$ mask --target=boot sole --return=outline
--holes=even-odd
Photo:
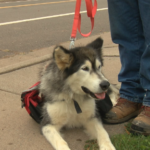
[[[135,126],[137,125],[132,124],[130,130],[131,133],[141,135],[147,136],[150,135],[150,130],[148,130],[148,131],[141,127]]]
[[[104,123],[112,124],[116,124],[123,123],[135,117],[139,114],[139,110],[123,118],[115,120],[111,119],[107,119],[103,118]]]

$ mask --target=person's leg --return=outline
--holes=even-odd
[[[146,134],[150,134],[150,1],[148,0],[138,0],[139,2],[139,6],[140,14],[143,26],[144,35],[145,39],[145,47],[146,47],[143,54],[141,58],[140,73],[141,77],[140,75],[141,84],[143,88],[144,90],[145,88],[146,93],[143,100],[143,106],[144,106],[142,111],[138,116],[138,117],[134,119],[132,123],[131,130],[135,131],[136,132]]]
[[[143,34],[143,30],[139,9],[138,0],[108,0],[108,6],[112,39],[115,44],[116,42],[119,46],[120,58],[122,66],[119,74],[118,77],[119,82],[121,82],[120,97],[123,99],[119,99],[117,106],[116,106],[107,114],[106,115],[105,121],[108,123],[118,123],[123,122],[130,118],[138,115],[141,104],[143,102],[143,98],[145,94],[145,90],[142,87],[140,83],[140,63],[141,57],[145,48],[145,39]]]
[[[125,98],[129,100],[134,102],[138,102],[142,103],[145,92],[141,86],[140,81],[140,76],[139,72],[140,66],[140,62],[141,56],[143,52],[143,49],[145,49],[145,40],[143,36],[143,31],[139,12],[137,0],[108,0],[109,12],[110,21],[111,29],[111,33],[113,42],[119,44],[119,49],[121,62],[122,66],[120,72],[118,76],[118,80],[122,83],[121,86],[120,93],[122,98]]]
[[[144,97],[143,104],[143,105],[148,106],[150,106],[150,1],[148,0],[139,0],[139,5],[140,13],[142,21],[144,34],[145,40],[145,47],[146,47],[143,54],[141,58],[141,64],[140,69],[141,79],[141,83],[142,87],[146,90],[146,93]]]

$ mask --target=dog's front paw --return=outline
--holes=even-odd
[[[116,150],[114,146],[110,143],[106,143],[108,144],[103,144],[100,146],[100,150]]]
[[[69,145],[64,144],[60,144],[58,150],[72,150],[67,146]]]

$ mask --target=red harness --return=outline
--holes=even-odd
[[[38,84],[39,86],[40,82],[36,82],[38,83],[35,83],[32,87],[27,90],[22,92],[21,97],[22,104],[22,108],[25,107],[29,115],[38,123],[40,123],[42,118],[41,115],[42,117],[41,111],[41,107],[44,101],[43,100],[39,95]]]

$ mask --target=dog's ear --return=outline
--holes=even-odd
[[[87,45],[87,47],[91,47],[96,50],[100,51],[102,47],[103,43],[103,40],[100,38],[98,38],[92,42],[91,43]]]
[[[103,57],[102,50],[103,40],[100,38],[98,38],[91,43],[86,46],[89,47],[90,47],[94,49],[97,53],[101,61],[101,62],[103,66],[103,59],[102,55]]]
[[[73,61],[73,57],[72,53],[68,50],[61,46],[57,46],[54,50],[53,55],[53,57],[57,65],[60,70],[65,70],[65,69],[70,67]]]

